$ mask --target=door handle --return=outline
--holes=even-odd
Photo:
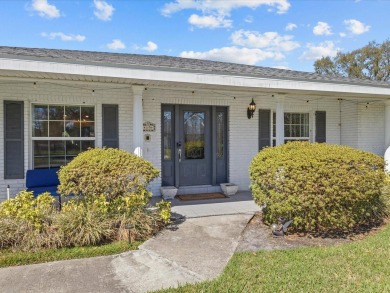
[[[182,151],[181,149],[182,145],[181,141],[177,142],[176,145],[178,150],[178,154],[179,164],[181,161],[182,155]]]

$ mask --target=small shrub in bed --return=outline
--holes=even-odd
[[[128,238],[128,227],[132,226],[131,232],[134,239],[139,240],[143,240],[161,229],[165,225],[166,209],[165,214],[157,212],[162,208],[157,210],[149,209],[148,205],[151,194],[147,187],[151,181],[159,175],[159,171],[148,161],[135,155],[119,149],[107,148],[102,149],[96,148],[81,153],[67,165],[62,167],[59,172],[59,176],[60,184],[58,189],[62,194],[67,195],[73,194],[82,196],[84,204],[89,207],[96,206],[97,200],[101,208],[104,201],[105,212],[104,213],[111,223],[111,231],[115,232],[109,236],[119,240]],[[105,233],[103,238],[109,237]]]
[[[97,245],[118,240],[128,239],[129,227],[132,226],[131,235],[134,240],[144,240],[160,230],[170,219],[170,202],[160,202],[155,209],[148,206],[151,194],[146,187],[159,173],[150,162],[124,151],[116,149],[92,149],[80,154],[69,164],[61,168],[59,175],[60,182],[59,191],[65,195],[74,195],[62,205],[62,210],[58,211],[54,208],[53,197],[47,193],[34,198],[31,192],[22,191],[13,199],[0,203],[0,248],[11,248],[17,250],[33,250],[42,248],[84,246]]]
[[[114,239],[115,230],[107,212],[107,202],[103,195],[99,197],[95,197],[93,201],[90,201],[86,198],[81,198],[77,197],[70,200],[64,204],[62,210],[57,216],[54,223],[57,229],[57,232],[62,240],[63,245],[67,247],[78,246],[90,246],[109,242]]]
[[[0,203],[0,248],[10,248],[24,250],[33,250],[43,248],[58,247],[61,241],[53,231],[52,223],[56,213],[53,202],[54,198],[48,193],[44,193],[36,197],[34,197],[32,192],[22,191],[16,197]]]
[[[344,232],[364,226],[381,222],[388,214],[389,208],[388,176],[384,170],[384,159],[374,154],[354,149],[350,147],[325,144],[312,144],[305,142],[292,142],[276,147],[263,149],[253,159],[250,166],[251,189],[255,201],[258,205],[263,206],[263,218],[267,224],[277,223],[279,217],[284,217],[293,220],[292,229],[296,231],[307,232]]]
[[[116,240],[126,240],[128,236],[128,227],[132,225],[131,234],[133,240],[144,240],[157,232],[169,222],[171,206],[169,202],[162,201],[156,204],[157,209],[148,207],[144,200],[145,196],[141,194],[130,194],[130,195],[117,198],[110,203],[108,212],[116,228]]]
[[[81,153],[67,165],[62,167],[59,172],[59,178],[60,184],[58,188],[59,192],[64,195],[81,195],[85,197],[93,197],[103,195],[110,201],[120,196],[125,196],[130,193],[135,194],[143,194],[148,197],[150,194],[147,190],[148,184],[159,175],[159,171],[148,161],[135,155],[119,149],[109,148],[94,148]]]

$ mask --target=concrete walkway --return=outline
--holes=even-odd
[[[211,203],[201,203],[173,204],[173,210],[180,219],[153,238],[148,240],[136,251],[127,252],[118,255],[56,262],[0,269],[0,284],[1,292],[114,292],[146,292],[162,288],[175,287],[181,284],[197,282],[214,278],[221,273],[237,247],[242,232],[253,215],[258,208],[249,200],[244,200],[246,194],[242,195],[242,204],[243,209],[233,208],[233,204],[240,202],[240,196],[230,201]]]
[[[200,200],[188,201],[181,201],[177,199],[171,200],[172,206],[172,212],[184,216],[188,219],[189,218],[223,215],[245,214],[246,213],[252,214],[255,212],[261,211],[260,207],[254,203],[252,196],[250,191],[242,191],[229,198],[215,199]],[[153,202],[161,201],[161,198],[153,198]]]

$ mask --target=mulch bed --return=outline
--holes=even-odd
[[[323,235],[301,234],[288,234],[283,237],[279,237],[277,238],[273,237],[269,226],[265,225],[263,222],[261,213],[256,213],[245,229],[242,235],[236,251],[252,251],[267,250],[286,249],[298,247],[313,246],[327,246],[348,243],[354,241],[363,239],[366,237],[383,229],[386,225],[364,229],[347,236],[345,235]]]

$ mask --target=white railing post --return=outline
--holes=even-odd
[[[386,165],[386,171],[390,172],[390,100],[386,100],[385,103],[385,123],[384,128],[385,148],[385,152],[384,157]]]
[[[143,94],[144,86],[132,86],[133,96],[133,152],[138,156],[142,157],[143,153],[142,154],[143,148],[143,101],[142,103],[143,98]]]
[[[284,144],[284,96],[278,95],[276,96],[275,96],[277,104],[276,105],[276,146]]]

